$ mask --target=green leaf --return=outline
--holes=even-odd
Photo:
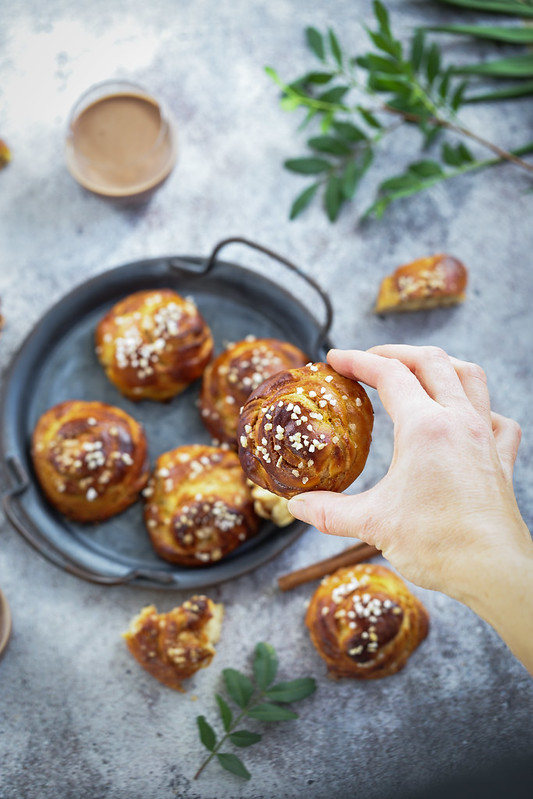
[[[253,666],[253,670],[256,683],[260,690],[266,689],[275,679],[278,667],[278,659],[274,647],[267,643],[261,642],[256,645]],[[313,189],[313,192],[307,200],[306,205],[315,193],[319,184],[315,184],[306,190]]]
[[[311,202],[320,184],[318,183],[314,183],[298,195],[294,201],[291,207],[289,218],[293,220],[299,216]]]
[[[230,728],[233,716],[230,708],[222,696],[217,693],[215,695],[219,708],[225,732],[227,732]]]
[[[222,670],[227,692],[240,708],[245,708],[252,696],[254,691],[253,685],[248,677],[237,670],[229,668]]]
[[[286,721],[298,718],[298,714],[286,708],[270,703],[263,703],[255,706],[247,711],[247,715],[251,718],[261,721],[267,722]]]
[[[415,72],[419,71],[424,55],[424,46],[425,38],[424,31],[420,28],[416,30],[411,46],[410,62]]]
[[[203,715],[197,717],[197,723],[199,730],[200,738],[202,743],[209,751],[213,751],[216,745],[216,735],[213,729]]]
[[[287,112],[291,112],[295,110],[300,107],[301,103],[297,97],[291,96],[286,96],[281,98],[280,105],[281,109]]]
[[[228,736],[233,744],[239,747],[247,747],[259,742],[262,740],[262,735],[260,734],[245,730],[239,730]]]
[[[395,60],[372,54],[368,54],[365,59],[365,63],[369,66],[365,68],[369,68],[376,72],[381,72],[387,74],[392,74],[396,75],[401,74],[405,74],[405,68],[404,64]]]
[[[458,146],[458,151],[462,158],[463,163],[469,162],[473,162],[475,160],[472,154],[465,144],[461,142]]]
[[[324,159],[312,157],[303,157],[301,158],[289,159],[284,162],[284,166],[289,170],[301,174],[317,174],[329,170],[332,166],[330,162]]]
[[[326,189],[324,197],[324,202],[328,217],[333,223],[337,218],[343,201],[342,188],[342,184],[340,178],[335,175],[331,175],[326,185]]]
[[[402,48],[401,43],[395,40],[385,37],[379,33],[376,33],[371,31],[367,31],[370,38],[377,48],[399,60],[402,58]]]
[[[304,79],[304,83],[309,83],[321,85],[327,83],[333,79],[334,75],[333,73],[325,72],[311,72],[307,73]]]
[[[343,67],[343,60],[342,51],[340,45],[336,36],[333,30],[329,29],[328,33],[330,48],[333,56],[339,67]]]
[[[225,753],[218,753],[217,758],[220,765],[226,770],[234,774],[247,780],[251,779],[251,775],[242,762],[236,755]]]
[[[447,69],[439,83],[438,92],[440,97],[445,100],[448,94],[450,84],[451,76],[451,69]]]
[[[343,195],[347,200],[351,200],[355,194],[360,177],[360,172],[357,164],[355,160],[351,160],[347,165],[342,178],[342,189]]]
[[[374,0],[373,6],[374,8],[374,14],[378,23],[380,30],[390,37],[390,21],[388,12],[385,6],[378,0]]]
[[[512,0],[439,0],[442,2],[468,9],[493,13],[500,13],[508,15],[515,15],[519,17],[533,17],[533,8],[520,1],[516,2]]]
[[[523,81],[511,85],[504,89],[476,94],[469,95],[464,98],[464,103],[488,102],[523,97],[533,94],[533,81]]]
[[[382,125],[376,117],[369,111],[361,106],[357,106],[357,111],[368,125],[373,128],[378,129],[382,129]]]
[[[458,166],[462,165],[463,161],[463,157],[459,149],[454,147],[447,142],[442,145],[442,150],[441,152],[443,161],[447,164],[451,166]]]
[[[300,678],[292,680],[278,683],[270,688],[266,693],[267,698],[274,701],[284,703],[288,703],[302,700],[316,691],[316,681],[311,678]]]
[[[367,136],[360,128],[349,122],[343,121],[333,121],[333,126],[335,130],[342,138],[354,143],[366,140]]]
[[[465,91],[469,83],[465,80],[466,81],[462,81],[456,89],[452,97],[450,105],[453,110],[457,111],[462,104],[464,100],[463,101]]]
[[[386,192],[406,189],[420,184],[421,180],[415,175],[410,172],[390,178],[381,183],[380,190]]]
[[[500,78],[526,78],[533,77],[533,55],[520,55],[477,64],[453,67],[454,74],[468,74]]]
[[[403,80],[403,76],[398,76],[397,78],[387,77],[378,73],[369,73],[368,88],[374,91],[391,92],[407,97],[411,94],[411,85],[408,81]]]
[[[321,121],[320,126],[321,131],[325,136],[329,132],[335,115],[334,110],[324,114]]]
[[[343,140],[330,136],[321,136],[310,138],[307,142],[310,148],[323,153],[341,156],[345,156],[351,154],[351,149]]]
[[[325,49],[322,35],[315,27],[307,27],[305,31],[307,44],[311,50],[319,60],[323,61],[325,57]]]
[[[428,54],[426,68],[426,73],[429,84],[432,85],[440,70],[440,66],[441,60],[439,46],[435,43],[433,43],[430,48]]]
[[[346,94],[349,90],[349,86],[338,86],[333,88],[318,96],[316,99],[324,103],[336,104],[340,104]]]
[[[425,161],[416,162],[409,165],[409,172],[421,177],[432,177],[442,173],[442,167],[437,162],[429,160],[423,160]]]
[[[441,26],[431,26],[426,29],[433,31],[449,33],[457,35],[467,35],[473,37],[518,44],[533,44],[533,28],[523,27],[484,26],[480,25],[443,25]]]

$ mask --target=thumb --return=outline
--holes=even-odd
[[[371,544],[376,545],[373,534],[374,504],[372,489],[357,495],[350,495],[324,491],[317,491],[300,494],[289,500],[288,507],[293,516],[315,527],[322,532],[332,535],[359,538]]]

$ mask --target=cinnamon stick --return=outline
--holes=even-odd
[[[381,553],[377,548],[363,542],[359,543],[346,549],[341,553],[282,576],[278,580],[278,585],[281,590],[285,591],[290,590],[298,586],[314,580],[319,579],[341,567],[353,565],[366,560]]]

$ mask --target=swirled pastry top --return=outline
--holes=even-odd
[[[214,644],[218,641],[223,614],[223,605],[215,603],[205,595],[196,595],[179,606],[166,613],[158,613],[156,606],[146,606],[132,621],[124,636],[129,650],[138,663],[155,678],[169,687],[183,692],[182,681],[189,678],[200,669],[209,666],[215,654]]]
[[[201,376],[206,365],[212,357],[213,341],[210,329],[191,299],[185,299],[169,288],[134,293],[115,304],[99,323],[96,329],[96,353],[109,379],[122,394],[133,400],[149,399],[159,401],[166,401],[184,390],[188,385]]]
[[[241,408],[252,391],[258,387],[264,380],[282,370],[305,365],[309,359],[300,349],[290,343],[273,338],[257,338],[250,336],[243,340],[229,345],[218,357],[207,366],[203,376],[200,397],[200,411],[203,422],[213,437],[219,441],[229,443],[236,447],[237,441],[237,425]]]
[[[285,498],[289,498],[303,491],[318,490],[342,491],[354,481],[363,469],[369,452],[373,422],[373,409],[364,388],[357,382],[340,375],[325,363],[317,363],[278,373],[266,381],[252,393],[243,408],[238,425],[238,452],[244,472],[253,483]]]
[[[394,311],[414,311],[455,304],[464,301],[468,277],[466,268],[462,262],[453,256],[445,254],[438,254],[417,260],[399,267],[382,281],[375,308],[375,313],[384,313]]]
[[[187,445],[162,454],[158,459],[146,490],[145,520],[152,544],[158,555],[166,560],[188,566],[209,566],[227,555],[257,532],[259,520],[254,511],[252,497],[237,456],[233,451],[202,445]]]
[[[35,472],[48,501],[62,513],[81,522],[100,521],[118,513],[134,502],[146,484],[149,476],[149,468],[146,437],[140,424],[122,409],[99,402],[72,400],[58,404],[46,411],[39,419],[33,433],[31,452]]]
[[[419,599],[412,594],[402,580],[387,567],[371,564],[360,564],[340,569],[323,579],[310,601],[305,620],[314,646],[325,661],[332,676],[371,679],[389,676],[403,668],[412,653],[426,636],[429,628],[429,616]]]

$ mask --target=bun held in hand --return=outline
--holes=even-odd
[[[325,363],[317,363],[281,372],[266,381],[250,395],[242,410],[238,428],[239,455],[244,472],[253,483],[282,497],[290,498],[303,491],[322,490],[342,492],[357,478],[364,468],[370,447],[373,422],[373,409],[364,388],[358,383],[339,374]]]

